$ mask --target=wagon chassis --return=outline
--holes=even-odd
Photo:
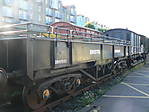
[[[85,87],[81,89],[76,90],[75,92],[73,91],[71,92],[67,95],[57,100],[47,104],[41,108],[38,109],[33,111],[34,112],[47,112],[52,111],[52,109],[63,103],[68,101],[80,94],[84,93],[89,90],[93,89],[95,87],[99,86],[103,83],[106,82],[111,79],[118,76],[119,75],[124,75],[120,72],[122,71],[115,73],[117,74],[113,74],[111,73],[112,74],[107,74],[107,75],[99,79],[98,82],[96,79],[96,83],[93,83],[88,86]],[[141,61],[137,63],[132,67],[139,65],[138,64],[142,63],[142,61]]]

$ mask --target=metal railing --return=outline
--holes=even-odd
[[[67,28],[55,27],[46,25],[31,23],[26,23],[22,24],[18,24],[6,25],[0,26],[0,38],[13,37],[15,38],[20,37],[33,38],[31,37],[37,38],[35,37],[42,38],[46,38],[53,39],[57,41],[58,40],[75,41],[95,42],[107,43],[110,44],[127,45],[131,45],[131,42],[126,40],[123,40],[107,36],[99,34],[86,32],[79,31],[75,30],[71,30]],[[31,34],[29,37],[28,34]]]

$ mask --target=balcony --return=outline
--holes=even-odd
[[[0,22],[5,23],[16,23],[16,21],[12,18],[7,18],[3,17],[2,21],[0,21]]]
[[[41,3],[43,1],[41,0],[36,0],[37,3]]]
[[[28,12],[23,10],[19,10],[19,19],[27,21],[28,19],[29,21],[29,13]]]
[[[70,12],[71,16],[75,16],[76,14],[76,12],[71,12],[71,14]]]
[[[14,0],[3,0],[4,5],[11,6],[14,2]]]
[[[55,14],[55,17],[59,19],[63,18],[62,17],[62,15],[60,14]]]
[[[76,16],[76,12],[75,8],[71,8],[70,11],[71,16]]]
[[[22,0],[24,1],[20,1],[19,6],[20,9],[27,10],[29,9],[29,2],[27,1]]]
[[[59,7],[59,0],[53,0],[51,1],[52,5],[51,3],[51,8],[56,9],[60,8]]]
[[[74,16],[70,16],[70,22],[76,23],[74,22],[76,22],[76,18]]]
[[[53,10],[49,8],[46,8],[46,16],[55,16],[53,14]]]
[[[2,16],[7,17],[11,17],[11,19],[14,15],[13,16],[13,12],[12,8],[8,7],[3,7],[2,12],[3,10]]]
[[[19,19],[24,21],[28,21],[29,20],[29,16],[25,16],[21,15],[23,16],[19,16]]]
[[[53,21],[51,17],[46,16],[45,21],[46,24],[48,25],[52,23]]]

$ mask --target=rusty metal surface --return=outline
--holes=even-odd
[[[25,53],[26,53],[25,51],[25,47],[26,43],[25,39],[8,39],[10,40],[4,39],[6,40],[0,40],[0,68],[2,68],[6,70],[8,72],[12,72],[14,69],[14,71],[17,70],[24,70],[26,64]]]
[[[112,50],[112,45],[103,45],[103,59],[112,59],[113,58],[112,55],[113,57]]]
[[[72,60],[73,64],[74,64],[86,62],[93,61],[99,61],[101,57],[101,55],[100,44],[96,44],[90,43],[91,44],[85,43],[80,43],[75,42],[73,43],[72,44],[72,54],[73,62]]]
[[[56,41],[55,54],[55,66],[58,67],[62,67],[70,65],[69,64],[69,48],[67,46],[67,42],[61,42],[63,41],[59,42],[61,41],[57,42]]]
[[[48,68],[50,68],[50,41],[44,40],[32,40],[33,50],[33,69],[36,70]]]
[[[53,102],[48,104],[45,106],[34,111],[32,112],[48,112],[52,110],[52,108],[56,107],[56,106],[60,105],[60,104],[65,102],[82,93],[83,92],[84,92],[90,89],[95,87],[96,86],[97,86],[102,83],[110,79],[116,75],[107,75],[107,76],[102,78],[96,83],[94,83],[82,89],[78,90],[74,92],[70,92],[69,95],[66,96]]]

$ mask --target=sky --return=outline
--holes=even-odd
[[[91,21],[96,21],[100,24],[103,24],[109,27],[110,28],[127,28],[135,32],[146,36],[149,37],[149,0],[62,0],[64,5],[72,5],[74,4],[76,6],[77,14],[81,14],[90,18]]]

